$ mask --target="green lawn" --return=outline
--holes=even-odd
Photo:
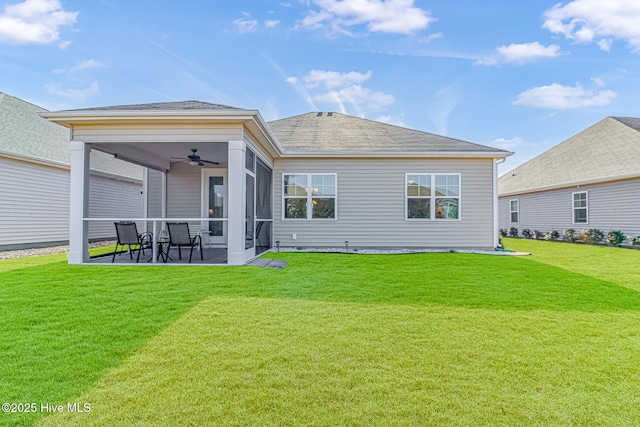
[[[64,414],[0,413],[0,425],[381,425],[640,425],[640,284],[634,267],[640,265],[640,251],[545,242],[504,239],[508,248],[533,252],[529,258],[445,253],[407,255],[269,254],[290,261],[284,271],[246,267],[153,267],[67,266],[62,255],[0,262],[0,394],[2,402],[64,405]],[[91,412],[69,413],[66,403],[90,404]]]

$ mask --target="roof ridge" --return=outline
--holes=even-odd
[[[237,110],[241,110],[246,111],[246,109],[222,104],[218,104],[204,101],[194,100],[188,100],[184,101],[178,101],[156,102],[132,104],[122,104],[109,106],[95,107],[65,110],[63,111],[98,111],[102,110],[115,111],[128,111],[137,110],[141,111],[150,110],[154,110],[158,111],[165,110],[177,110],[181,109],[185,110],[194,109],[198,109],[205,110],[207,106],[214,107],[209,109],[224,110],[222,109]]]

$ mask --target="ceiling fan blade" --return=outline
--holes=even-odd
[[[200,161],[206,163],[217,165],[220,163],[218,162],[217,162],[206,160],[201,159]]]

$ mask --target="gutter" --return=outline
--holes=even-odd
[[[460,151],[418,151],[414,152],[400,151],[376,151],[366,152],[352,151],[336,152],[318,151],[314,152],[300,151],[285,151],[281,158],[411,158],[418,157],[441,158],[466,158],[475,159],[479,158],[494,159],[504,159],[514,154],[511,152],[482,152]]]
[[[45,166],[63,170],[70,171],[70,164],[62,162],[44,159],[26,155],[18,155],[0,150],[0,158],[6,158],[12,160]],[[101,176],[121,181],[125,181],[139,184],[143,182],[141,179],[124,175],[120,175],[110,172],[103,171],[99,169],[90,168],[90,172],[92,175]]]

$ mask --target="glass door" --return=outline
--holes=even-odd
[[[227,169],[202,169],[202,214],[204,218],[219,219],[223,219],[227,218]],[[227,240],[227,220],[213,221],[203,222],[203,244],[206,246],[226,246]]]

